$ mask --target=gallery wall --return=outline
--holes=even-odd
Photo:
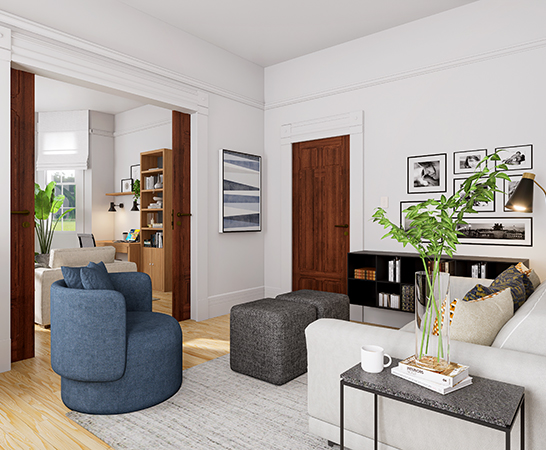
[[[281,195],[283,180],[289,180],[291,166],[282,163],[281,128],[310,122],[356,111],[364,111],[364,168],[351,166],[351,176],[364,173],[364,198],[361,205],[352,205],[351,216],[364,216],[363,236],[351,236],[351,241],[362,241],[364,250],[411,251],[392,240],[382,240],[383,229],[369,220],[384,196],[388,201],[387,215],[396,223],[399,219],[400,201],[423,200],[437,194],[407,194],[407,158],[411,156],[447,153],[447,194],[452,193],[453,167],[453,152],[485,148],[491,151],[502,146],[533,144],[533,170],[539,181],[546,182],[545,140],[540,107],[546,99],[543,83],[546,72],[546,34],[536,17],[546,14],[545,5],[535,1],[516,2],[504,1],[480,1],[454,10],[266,69],[266,90],[265,149],[270,168],[275,167],[279,171],[269,171],[266,188],[270,195],[266,210],[267,218],[283,217],[290,221],[291,192]],[[522,216],[533,218],[533,247],[494,245],[461,245],[457,252],[464,255],[520,257],[528,258],[541,277],[546,279],[546,260],[543,254],[546,238],[540,226],[546,214],[546,203],[542,192],[536,192],[534,213]],[[265,289],[286,290],[286,272],[291,270],[289,243],[283,239],[283,221],[269,219],[265,245]],[[366,321],[398,326],[411,319],[401,313],[369,310],[364,311]],[[483,217],[508,218],[517,215],[503,211],[502,196],[497,196],[494,213],[480,213]],[[308,73],[318,73],[318,77],[309,77]],[[464,28],[465,33],[454,33]]]

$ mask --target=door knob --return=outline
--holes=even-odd
[[[335,225],[335,227],[343,228],[347,228],[350,226],[347,224],[343,224],[345,225]]]
[[[181,212],[177,213],[177,217],[192,216],[192,214],[190,213],[179,213]]]
[[[28,210],[24,210],[20,211],[11,211],[11,214],[25,215],[29,215],[30,213],[30,211]]]

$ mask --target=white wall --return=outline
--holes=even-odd
[[[140,164],[140,153],[145,151],[166,148],[172,148],[172,111],[166,109],[148,105],[115,115],[115,141],[114,178],[108,192],[121,192],[121,179],[131,178],[130,165]],[[133,196],[118,196],[109,199],[114,200],[116,204],[124,203],[124,208],[116,208],[117,213],[108,213],[116,219],[111,239],[121,239],[124,231],[128,232],[133,228],[140,228],[140,212],[131,212]]]
[[[372,36],[309,55],[266,69],[266,92],[265,149],[270,168],[266,190],[270,194],[267,204],[268,230],[265,241],[265,287],[288,289],[286,273],[292,263],[284,256],[292,254],[284,247],[292,245],[282,240],[283,222],[275,219],[282,216],[290,218],[291,192],[289,188],[282,194],[283,180],[289,179],[291,167],[281,164],[281,126],[360,110],[364,111],[364,199],[361,205],[352,205],[351,215],[364,216],[363,236],[352,236],[351,240],[362,239],[366,250],[404,251],[402,246],[391,240],[381,240],[383,229],[369,220],[383,195],[390,199],[389,216],[395,222],[399,216],[399,202],[403,200],[424,200],[427,196],[406,193],[406,165],[408,156],[438,153],[448,153],[448,194],[452,191],[454,151],[534,143],[534,169],[538,182],[546,180],[546,138],[543,132],[541,109],[546,97],[543,84],[546,74],[546,36],[540,18],[546,17],[546,3],[536,1],[482,1],[478,2]],[[541,225],[546,213],[546,205],[542,192],[536,192],[535,213],[527,216],[534,217],[534,246],[522,247],[460,245],[457,253],[465,255],[527,257],[541,277],[546,279],[546,260],[543,254],[546,241]],[[365,309],[365,320],[399,326],[405,319],[398,314]],[[515,214],[502,212],[502,197],[497,196],[495,217],[509,217]],[[352,167],[352,173],[360,170]]]

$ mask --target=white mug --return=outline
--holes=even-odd
[[[381,347],[373,345],[364,345],[361,349],[361,366],[364,371],[371,373],[379,373],[385,368],[391,365],[392,360],[390,356],[384,353],[384,349]],[[384,364],[384,359],[386,357],[388,358],[388,362]]]

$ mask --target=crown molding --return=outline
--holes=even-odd
[[[169,120],[160,121],[143,125],[136,127],[124,130],[113,132],[113,136],[117,138],[118,137],[127,135],[156,128],[163,126],[169,125],[170,126],[172,122]]]
[[[128,93],[166,104],[173,104],[189,112],[198,111],[202,113],[208,109],[208,93],[214,94],[263,110],[265,106],[263,102],[150,63],[14,15],[0,11],[0,25],[11,30],[11,59],[16,64],[44,74],[51,73],[64,77],[81,80],[85,82]]]
[[[391,83],[407,79],[442,71],[499,58],[505,57],[520,53],[541,49],[546,47],[546,38],[543,38],[491,51],[446,61],[439,63],[421,67],[416,69],[367,80],[362,82],[325,90],[294,98],[275,102],[266,102],[265,111],[270,110],[346,93],[369,88],[384,84]]]

